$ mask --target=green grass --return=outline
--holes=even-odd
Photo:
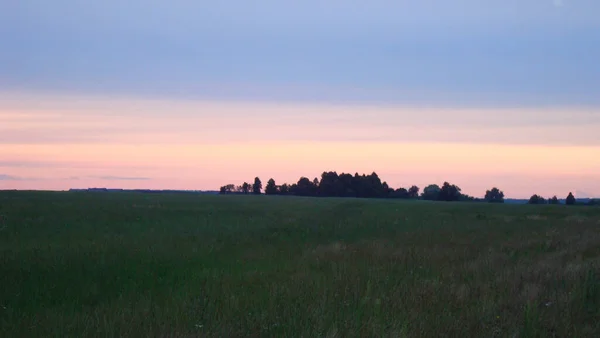
[[[122,337],[210,337],[269,336],[337,337],[365,336],[384,337],[446,336],[459,337],[599,337],[600,329],[600,208],[553,206],[503,205],[252,196],[220,196],[14,192],[1,192],[0,199],[0,337],[79,337],[83,336]]]

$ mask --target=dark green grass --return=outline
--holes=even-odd
[[[0,199],[0,337],[162,336],[169,337],[208,336],[220,337],[261,336],[347,337],[352,336],[396,337],[432,336],[529,337],[600,337],[600,208],[553,206],[501,205],[252,196],[217,196],[80,193],[1,192]]]

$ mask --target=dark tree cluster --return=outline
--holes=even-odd
[[[528,204],[545,204],[547,203],[546,198],[545,200],[542,196],[535,194],[531,196],[528,202]]]
[[[492,203],[503,203],[504,201],[504,193],[497,188],[495,187],[490,190],[486,191],[486,193],[484,199],[489,202]]]
[[[461,188],[448,182],[444,182],[441,186],[434,184],[426,186],[421,193],[419,187],[413,185],[407,188],[401,188],[393,189],[374,172],[368,175],[355,173],[354,175],[347,173],[338,174],[335,170],[321,173],[321,178],[310,179],[302,176],[296,183],[277,185],[273,178],[269,179],[264,189],[264,195],[287,195],[321,197],[345,197],[368,198],[413,199],[419,199],[433,201],[463,201],[497,203],[504,203],[505,194],[496,187],[486,191],[484,199],[476,198],[462,193]],[[257,176],[252,184],[245,182],[238,186],[231,184],[220,187],[220,194],[261,194],[264,188],[261,181]],[[546,199],[539,195],[535,194],[530,197],[528,204],[561,204],[557,196]],[[600,205],[600,201],[591,199],[587,202],[578,203],[573,194],[569,193],[565,200],[566,205],[584,204],[589,205]]]
[[[576,200],[574,196],[570,191],[566,199],[566,204],[569,205],[574,205],[576,202]]]
[[[354,175],[343,173],[338,175],[337,172],[323,172],[320,181],[317,177],[312,180],[306,177],[301,177],[295,184],[289,184],[277,185],[273,179],[270,179],[265,190],[265,194],[270,195],[290,195],[303,196],[336,197],[381,198],[394,197],[401,198],[409,198],[418,196],[418,187],[412,187],[408,189],[392,190],[385,181],[383,183],[376,173],[368,175],[360,175],[357,173]]]
[[[435,184],[428,185],[423,191],[421,198],[425,200],[438,201],[453,201],[472,200],[476,200],[469,196],[465,195],[461,193],[461,189],[457,186],[444,181],[442,187]]]
[[[462,193],[460,187],[445,181],[441,187],[435,184],[427,186],[420,195],[420,188],[414,185],[409,187],[393,189],[374,172],[368,175],[355,173],[354,175],[347,173],[338,174],[336,171],[322,172],[320,179],[310,179],[302,176],[296,183],[290,184],[286,183],[279,185],[272,178],[268,180],[264,190],[265,195],[288,195],[322,197],[345,197],[370,198],[417,199],[436,201],[486,201],[492,203],[504,203],[504,193],[495,187],[487,191],[483,200],[472,197]],[[221,187],[220,194],[247,194],[251,192],[255,194],[261,194],[262,184],[257,177],[252,185],[245,183],[237,187],[232,184]]]
[[[261,194],[262,187],[262,183],[260,179],[256,177],[253,184],[245,182],[241,185],[237,186],[233,184],[230,184],[220,187],[219,193],[222,194]]]
[[[550,198],[546,199],[541,196],[537,194],[535,194],[530,197],[528,204],[547,204],[556,205],[560,204],[560,202],[556,195]],[[565,204],[568,205],[573,205],[577,202],[573,194],[569,193],[565,200]]]

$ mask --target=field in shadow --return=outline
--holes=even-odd
[[[110,336],[217,337],[268,336],[341,337],[358,336],[397,337],[431,336],[530,337],[600,337],[600,208],[585,207],[510,205],[347,199],[323,199],[286,197],[4,192],[0,196],[0,336]]]

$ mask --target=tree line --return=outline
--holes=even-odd
[[[480,199],[464,194],[458,186],[445,182],[440,186],[436,184],[427,185],[420,194],[420,188],[414,185],[408,187],[392,188],[374,172],[368,175],[355,173],[354,175],[347,173],[338,174],[336,171],[322,172],[321,178],[310,179],[302,176],[296,183],[290,184],[285,183],[280,185],[276,184],[274,179],[269,179],[264,189],[264,195],[288,195],[322,197],[341,197],[374,198],[417,199],[436,201],[484,201],[500,203],[504,202],[504,193],[495,187],[487,191],[484,199]],[[245,182],[240,185],[228,184],[220,188],[220,194],[262,194],[263,186],[261,179],[256,177],[252,183]]]
[[[493,187],[485,192],[484,198],[477,198],[463,193],[457,185],[445,181],[442,185],[432,184],[428,185],[421,191],[419,187],[415,185],[393,189],[374,172],[368,175],[355,173],[354,175],[347,173],[338,174],[335,170],[322,173],[320,178],[310,179],[302,176],[296,183],[291,184],[285,183],[278,185],[273,178],[269,179],[264,189],[264,195],[288,195],[314,197],[345,197],[368,198],[415,199],[434,201],[463,201],[497,203],[504,203],[504,193],[498,187]],[[220,188],[220,194],[263,194],[263,184],[259,177],[255,177],[253,183],[245,182],[240,185],[228,184]],[[546,199],[534,193],[529,200],[528,204],[559,204],[560,200],[556,196]],[[573,194],[569,193],[564,202],[568,205],[573,205],[577,203]],[[589,205],[599,204],[597,200],[590,200]]]
[[[532,195],[528,201],[528,204],[560,204],[560,202],[556,195],[550,198],[546,199],[539,195],[535,194],[533,195]],[[565,204],[569,205],[573,205],[577,203],[577,201],[572,193],[570,192],[566,198],[565,200]],[[595,205],[596,201],[593,199],[591,199],[588,204],[591,205]]]

